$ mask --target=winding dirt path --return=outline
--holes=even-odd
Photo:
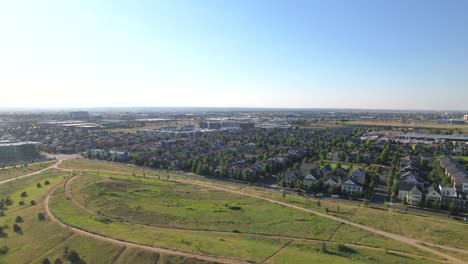
[[[245,235],[264,238],[273,239],[281,239],[290,241],[287,243],[279,250],[273,255],[277,255],[279,251],[293,242],[314,242],[312,243],[324,242],[328,244],[333,244],[337,242],[330,240],[323,240],[304,238],[284,236],[252,233],[247,233],[243,232],[236,235]],[[234,235],[237,233],[226,231],[208,230],[181,228],[174,227],[172,228],[161,226],[150,225],[131,223],[134,225],[144,227],[155,227],[155,228],[173,231],[186,231],[202,233],[207,233],[223,235]],[[76,178],[83,174],[81,173],[72,178],[68,179],[65,184],[65,192],[68,198],[78,207],[83,210],[92,214],[97,215],[97,212],[82,205],[75,199],[71,192],[71,186]],[[396,250],[389,250],[389,252],[402,255],[419,258],[423,258],[432,260],[437,261],[442,261],[442,260],[410,253],[402,251]],[[383,250],[383,249],[366,245],[350,243],[342,243],[346,246],[362,248],[376,250]],[[270,259],[274,256],[272,256],[267,259]],[[339,226],[341,228],[343,224]]]
[[[248,263],[246,262],[237,260],[215,257],[184,252],[157,247],[149,246],[121,240],[111,238],[96,234],[73,227],[66,224],[57,219],[51,212],[49,208],[49,200],[52,193],[58,188],[65,185],[61,183],[52,188],[43,200],[43,207],[46,214],[50,219],[58,224],[63,227],[77,234],[90,237],[96,239],[107,242],[119,245],[124,247],[135,248],[149,251],[164,254],[174,255],[179,256],[213,262],[224,263],[229,264],[233,264]]]
[[[349,221],[340,218],[316,211],[257,195],[242,192],[208,184],[195,180],[190,180],[184,177],[176,178],[172,177],[170,180],[183,183],[189,183],[213,189],[251,197],[267,201],[276,204],[313,214],[356,227],[384,237],[390,238],[415,247],[438,256],[447,260],[452,263],[459,264],[463,264],[464,262],[456,258],[426,246],[424,244],[446,250],[454,251],[459,253],[468,254],[468,250],[439,245],[391,233],[366,226]],[[228,263],[247,263],[242,261],[200,255],[162,248],[148,246],[144,245],[110,238],[75,228],[68,225],[55,218],[49,209],[48,204],[51,193],[64,184],[58,184],[52,188],[43,200],[43,206],[46,213],[51,220],[57,223],[61,226],[79,234],[127,247],[136,248],[159,253],[175,255],[215,262]],[[75,171],[72,169],[65,169],[58,167],[62,162],[62,158],[52,165],[40,170],[13,178],[2,181],[0,181],[0,185],[19,179],[36,175],[44,172],[53,168],[59,169],[65,171]],[[99,171],[102,172],[131,175],[131,173],[124,173],[116,171]],[[77,204],[81,209],[90,210],[78,204]],[[78,170],[76,171],[98,171],[96,170]],[[76,177],[66,181],[69,182]],[[154,178],[154,176],[145,176]]]

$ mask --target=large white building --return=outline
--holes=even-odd
[[[39,150],[37,142],[31,142],[18,142],[12,143],[8,142],[0,143],[0,162],[3,163],[10,162],[27,161],[36,160],[39,156]]]

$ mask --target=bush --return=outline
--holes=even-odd
[[[44,183],[45,185],[49,185],[50,183],[47,179]]]
[[[41,183],[38,183],[36,184],[37,188],[41,188],[42,187]]]
[[[51,263],[48,258],[45,258],[42,263],[43,264],[51,264]]]
[[[14,224],[13,227],[14,232],[21,234],[22,234],[22,230],[20,226],[16,224]]]
[[[11,197],[7,197],[5,200],[5,204],[6,206],[10,206],[13,205],[13,199],[12,201]]]
[[[8,253],[9,249],[7,246],[2,246],[4,247],[0,247],[0,255],[6,255]]]
[[[20,223],[24,222],[24,220],[21,216],[17,216],[15,220],[15,222]]]
[[[35,204],[37,203],[33,200],[30,201],[31,206],[37,205]]]
[[[23,197],[23,198],[28,196],[27,192],[23,191],[24,192],[21,192],[20,196]]]
[[[44,221],[45,219],[45,215],[42,213],[38,213],[38,218],[40,221]]]
[[[20,205],[24,205],[25,204],[24,201],[20,201],[19,204]]]

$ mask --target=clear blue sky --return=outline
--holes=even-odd
[[[468,1],[457,0],[423,1],[372,0],[364,1],[305,1],[238,1],[176,1],[22,1],[0,1],[0,106],[9,107],[172,106],[347,108],[468,110]]]

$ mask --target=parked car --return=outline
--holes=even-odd
[[[337,194],[334,194],[330,196],[333,198],[337,198],[341,197]]]

